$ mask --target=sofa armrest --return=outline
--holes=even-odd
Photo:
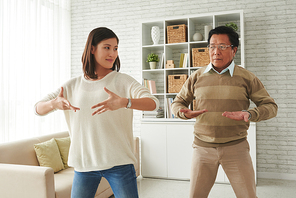
[[[133,166],[135,166],[136,173],[136,176],[139,176],[140,174],[140,160],[139,145],[139,137],[134,137],[134,153],[137,160],[137,163]]]
[[[21,197],[40,198],[55,198],[54,176],[54,172],[52,168],[47,167],[33,166],[24,165],[6,164],[0,164],[0,197],[3,198]]]

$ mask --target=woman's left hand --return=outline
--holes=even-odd
[[[126,107],[127,103],[128,103],[128,99],[127,98],[123,98],[117,95],[109,90],[105,87],[104,88],[105,92],[109,95],[108,99],[93,106],[92,105],[91,109],[99,108],[91,114],[94,115],[103,113],[107,111],[112,111],[116,110],[120,108]]]

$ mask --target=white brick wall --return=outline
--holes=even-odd
[[[105,26],[111,28],[120,38],[119,53],[122,65],[121,71],[129,74],[140,81],[140,23],[143,21],[203,13],[236,10],[244,10],[245,26],[245,42],[246,68],[256,74],[266,87],[271,96],[275,99],[279,107],[278,116],[270,120],[257,123],[257,168],[259,177],[284,178],[296,179],[296,57],[296,0],[238,0],[234,1],[220,0],[201,0],[197,1],[163,0],[152,1],[130,0],[72,0],[72,76],[81,75],[81,57],[88,34],[94,27]],[[140,113],[135,111],[134,130],[135,135],[140,135]]]

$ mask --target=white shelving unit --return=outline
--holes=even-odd
[[[236,23],[239,27],[238,32],[240,39],[240,45],[234,60],[236,64],[245,67],[244,44],[244,29],[243,10],[235,11],[214,13],[186,16],[179,18],[167,19],[163,20],[143,22],[141,26],[142,43],[141,44],[141,67],[142,79],[154,80],[156,83],[157,94],[153,94],[160,100],[160,105],[165,111],[165,118],[147,118],[142,115],[141,134],[141,145],[142,173],[143,177],[189,180],[190,172],[193,138],[193,131],[195,119],[188,120],[184,120],[173,118],[166,117],[166,98],[174,98],[178,93],[168,93],[168,83],[167,79],[168,75],[174,75],[187,74],[188,76],[199,67],[192,67],[192,48],[201,48],[207,46],[207,41],[193,41],[193,35],[198,32],[202,34],[204,39],[204,26],[209,25],[214,28],[232,22]],[[166,36],[167,34],[167,26],[185,24],[187,27],[187,42],[168,44]],[[248,140],[250,144],[250,151],[253,162],[253,166],[256,174],[256,123],[251,123],[248,133]],[[159,63],[157,69],[150,69],[149,65],[146,61],[147,55],[151,53],[155,53],[159,55],[160,59],[164,54],[164,68],[159,68]],[[174,60],[175,65],[179,67],[179,61],[181,53],[189,53],[188,67],[167,69],[165,67],[166,60]],[[152,26],[159,26],[161,34],[159,44],[153,45],[151,37],[151,30]],[[228,180],[222,168],[220,168],[215,182],[228,183]]]
[[[166,98],[174,98],[177,93],[168,93],[168,84],[167,79],[168,75],[174,75],[187,74],[188,76],[194,71],[200,68],[196,67],[192,67],[192,48],[200,48],[208,46],[204,35],[204,26],[209,25],[214,28],[221,25],[225,25],[226,23],[233,22],[239,26],[238,33],[240,37],[240,45],[237,53],[235,57],[235,63],[243,67],[245,62],[244,57],[244,30],[243,11],[233,11],[231,12],[227,12],[203,14],[178,18],[155,21],[143,22],[141,26],[142,43],[141,44],[141,61],[142,59],[141,67],[142,79],[154,80],[156,83],[157,94],[153,94],[160,100],[160,106],[165,110],[165,118],[157,120],[159,121],[167,121],[171,120],[173,121],[177,120],[166,117]],[[184,23],[187,27],[187,42],[167,44],[167,26],[175,25],[179,25]],[[159,54],[160,60],[164,54],[164,68],[160,68],[160,62],[158,62],[157,69],[150,69],[149,65],[146,61],[148,57],[146,56],[151,53]],[[151,30],[152,26],[158,26],[160,29],[160,43],[154,46],[151,38]],[[179,66],[179,61],[181,53],[188,53],[189,57],[188,60],[188,67],[184,68],[177,68]],[[165,66],[167,60],[174,60],[175,68],[170,69],[166,69]],[[193,35],[198,32],[203,35],[203,41],[193,41]],[[143,115],[142,119],[146,119]]]

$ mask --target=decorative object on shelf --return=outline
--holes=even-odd
[[[179,92],[181,89],[183,85],[187,79],[188,75],[184,74],[179,74],[181,75],[168,75],[168,93],[179,93]]]
[[[158,62],[149,62],[150,69],[156,69],[156,63]]]
[[[208,65],[210,62],[210,60],[208,48],[192,48],[192,62],[193,62],[192,66],[195,67],[200,67]]]
[[[167,43],[176,43],[187,42],[187,26],[184,24],[180,24],[182,25],[177,25],[167,26]]]
[[[170,69],[168,68],[174,68],[175,66],[174,61],[172,60],[167,60],[166,67],[166,68]]]
[[[156,63],[159,62],[159,59],[157,54],[151,53],[152,54],[148,54],[147,59],[146,63],[147,62],[149,62],[150,68],[152,69],[156,69]]]
[[[202,41],[203,36],[202,35],[201,33],[195,33],[193,36],[193,41]]]
[[[225,26],[228,27],[229,27],[236,31],[238,30],[238,28],[237,24],[236,24],[232,22],[228,23],[226,23]]]
[[[160,107],[157,111],[156,119],[157,118],[164,118],[164,110]]]
[[[204,33],[205,41],[209,40],[208,39],[209,33],[212,28],[213,27],[209,25],[205,25],[207,26],[204,26]]]
[[[151,29],[151,37],[154,45],[157,45],[160,39],[160,30],[158,26],[153,26]]]

